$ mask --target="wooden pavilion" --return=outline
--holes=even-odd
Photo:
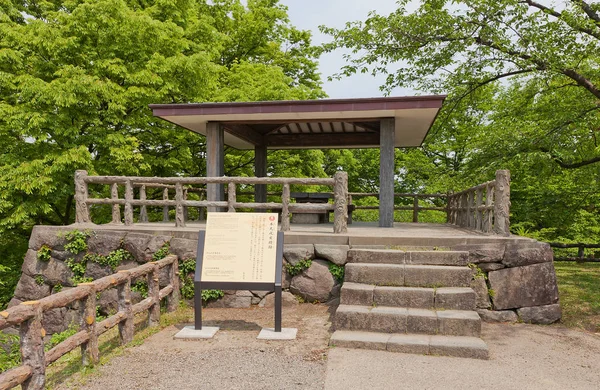
[[[255,176],[263,177],[267,176],[267,149],[371,148],[380,148],[379,227],[393,227],[395,166],[394,151],[395,147],[417,147],[421,145],[442,106],[445,96],[429,96],[290,101],[170,104],[156,104],[150,105],[154,115],[207,137],[207,177],[224,176],[224,145],[244,150],[255,149]],[[207,200],[222,200],[223,193],[221,184],[208,184],[207,189]],[[257,185],[255,191],[256,202],[266,202],[266,185]]]

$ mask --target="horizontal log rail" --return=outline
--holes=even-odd
[[[412,206],[394,206],[394,210],[413,211],[412,223],[419,223],[419,212],[429,210],[447,213],[447,207],[423,206],[419,204],[419,200],[430,199],[442,199],[447,197],[447,194],[425,194],[403,193],[394,193],[394,198],[413,198]],[[380,206],[365,206],[353,204],[354,197],[379,197],[379,193],[369,193],[349,192],[349,204],[352,205],[354,210],[378,210]]]
[[[178,306],[180,297],[179,292],[178,259],[176,255],[170,255],[161,260],[145,264],[135,268],[113,274],[89,283],[80,283],[77,287],[54,294],[37,301],[24,302],[0,313],[0,330],[12,326],[20,326],[20,344],[22,360],[21,366],[8,370],[0,375],[0,390],[8,389],[21,385],[24,390],[44,389],[46,367],[77,347],[81,348],[82,362],[85,366],[96,364],[99,360],[98,336],[118,325],[121,344],[126,344],[132,341],[134,333],[134,315],[148,311],[147,326],[157,326],[160,320],[160,302],[165,297],[167,301],[167,311],[174,311]],[[65,307],[79,300],[79,331],[45,353],[43,339],[46,333],[42,326],[43,314],[52,309]],[[96,322],[96,294],[110,288],[117,288],[118,296],[118,312],[100,322]],[[148,297],[135,305],[131,302],[131,282],[145,275],[148,286]],[[159,271],[168,266],[169,284],[161,289],[159,285]]]
[[[175,227],[182,227],[186,225],[188,207],[196,207],[206,209],[226,209],[229,213],[241,208],[281,210],[281,231],[290,231],[290,212],[309,212],[334,211],[334,233],[343,233],[347,231],[347,220],[348,188],[346,172],[337,172],[333,178],[302,178],[242,177],[139,177],[117,176],[88,176],[87,171],[80,170],[75,173],[76,223],[91,223],[90,205],[112,205],[112,223],[121,224],[121,205],[124,210],[124,225],[131,226],[134,222],[133,207],[140,206],[139,223],[148,222],[147,207],[163,207],[163,221],[169,221],[169,207],[175,208]],[[290,185],[323,185],[333,187],[334,204],[290,203]],[[237,202],[237,185],[268,185],[282,185],[281,202]],[[183,187],[201,184],[227,184],[227,200],[187,200],[187,192],[192,189]],[[91,198],[88,189],[89,184],[111,185],[111,198]],[[146,199],[146,187],[163,188],[163,199],[157,200]],[[125,186],[124,197],[119,199],[118,185]],[[175,199],[169,199],[168,191],[173,185],[175,189]],[[139,187],[139,199],[134,199],[134,187]]]
[[[554,257],[554,261],[579,262],[600,262],[600,259],[597,252],[595,256],[587,257],[585,255],[585,249],[600,249],[600,244],[571,243],[563,243],[549,242],[548,244],[553,248],[568,249],[572,249],[577,248],[578,252],[577,256],[564,256]]]
[[[448,195],[448,222],[455,225],[469,229],[486,233],[492,233],[506,236],[510,235],[509,229],[510,225],[509,219],[510,209],[510,172],[507,170],[498,170],[496,173],[496,179],[467,189],[459,192],[453,193]]]

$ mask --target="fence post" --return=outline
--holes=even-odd
[[[88,176],[87,171],[83,170],[76,170],[75,175],[75,189],[76,211],[76,223],[90,223],[90,217],[89,208],[87,204],[88,192],[88,186],[84,179]]]
[[[186,221],[186,223],[189,219],[188,211],[188,207],[184,205],[183,209],[183,213],[184,221]],[[188,200],[188,188],[184,188],[183,191],[183,200],[186,201]]]
[[[133,188],[131,180],[126,180],[125,185],[125,199],[124,214],[125,226],[129,226],[133,224],[133,206],[131,203],[133,199]]]
[[[289,209],[290,195],[290,187],[288,183],[283,184],[282,197],[282,202],[281,225],[281,231],[289,231],[290,229]]]
[[[79,283],[78,286],[87,286],[89,290],[86,298],[84,298],[80,304],[80,329],[89,335],[89,340],[81,345],[81,349],[82,365],[87,366],[97,364],[99,361],[99,354],[98,341],[96,333],[96,293],[94,283]]]
[[[418,223],[418,219],[419,205],[418,198],[419,197],[415,196],[413,198],[413,223]]]
[[[481,210],[481,208],[483,204],[483,187],[477,189],[475,207],[476,205],[475,212],[476,218],[475,229],[478,231],[482,231],[483,215],[483,210]]]
[[[148,326],[154,326],[160,324],[160,298],[159,294],[160,290],[159,283],[159,271],[158,266],[156,262],[151,262],[154,264],[152,272],[147,274],[148,296],[152,298],[153,303],[148,312]]]
[[[334,175],[334,233],[347,233],[348,213],[348,172],[338,171]]]
[[[20,328],[20,344],[22,364],[30,366],[32,370],[32,375],[22,385],[23,390],[41,390],[45,388],[45,358],[43,338],[45,335],[45,331],[42,327],[42,310],[38,301],[28,301],[21,304],[24,305],[31,305],[35,313],[33,317],[21,323]]]
[[[492,208],[493,208],[494,187],[490,182],[486,187],[485,211],[482,230],[487,233],[489,233],[492,231],[493,221],[493,212]]]
[[[229,183],[228,184],[228,212],[236,212],[234,205],[236,201],[236,184],[231,182]]]
[[[506,236],[510,236],[510,229],[509,231],[510,223],[509,219],[510,209],[510,172],[507,170],[498,170],[496,173],[496,177],[494,201],[494,233]]]
[[[169,208],[166,204],[164,207],[163,205],[163,222],[169,222]],[[163,190],[163,200],[169,200],[168,191],[169,190],[166,186]]]
[[[184,216],[183,205],[183,188],[182,183],[178,182],[175,186],[176,192],[175,198],[176,204],[176,214],[175,227],[186,227]]]
[[[471,228],[473,227],[472,220],[473,220],[472,215],[472,209],[474,194],[472,191],[468,191],[467,194],[467,203],[466,208],[467,206],[466,215],[466,226],[467,228]]]
[[[121,344],[124,345],[132,341],[134,332],[134,318],[132,309],[131,294],[131,278],[127,270],[118,271],[118,272],[127,274],[128,278],[124,283],[119,284],[117,288],[118,296],[118,311],[124,313],[125,319],[118,324],[118,325]]]
[[[452,208],[451,204],[452,200],[451,194],[449,191],[446,196],[446,212],[447,216],[446,217],[446,223],[452,223]]]
[[[113,204],[112,207],[112,223],[115,224],[120,224],[121,222],[120,205],[118,204]],[[118,200],[118,183],[115,183],[111,184],[111,199],[115,201]]]
[[[140,207],[139,222],[144,222],[142,223],[148,222],[147,206],[142,204]],[[140,200],[145,201],[146,199],[146,186],[141,184],[139,192],[139,196]]]
[[[179,276],[178,259],[176,256],[169,270],[169,277],[170,283],[173,287],[173,291],[169,295],[167,298],[167,311],[171,312],[177,309],[179,305],[180,296],[179,281]]]

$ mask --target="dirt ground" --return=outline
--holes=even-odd
[[[521,324],[483,324],[482,337],[490,347],[490,361],[433,356],[426,356],[326,347],[330,335],[329,308],[322,305],[303,304],[293,308],[284,308],[283,327],[298,327],[298,338],[293,341],[267,341],[255,339],[262,327],[273,327],[273,309],[258,308],[246,309],[207,309],[203,311],[205,325],[222,327],[215,337],[209,340],[185,341],[173,339],[174,334],[185,324],[169,327],[149,338],[140,346],[128,348],[125,353],[99,368],[97,373],[80,378],[76,377],[57,388],[114,389],[324,389],[330,390],[373,389],[600,389],[600,335],[568,329],[558,326],[540,326]]]

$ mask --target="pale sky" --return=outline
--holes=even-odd
[[[301,29],[313,31],[313,41],[315,45],[329,41],[329,36],[321,34],[318,29],[319,25],[342,28],[347,21],[365,20],[369,12],[373,10],[380,14],[386,15],[396,9],[396,0],[279,0],[289,8],[288,12],[291,24]],[[368,74],[360,74],[337,81],[327,81],[327,77],[337,72],[345,64],[341,51],[336,53],[324,54],[319,61],[322,78],[324,82],[324,89],[330,98],[382,97],[384,93],[378,89],[384,82],[384,77],[375,78]],[[403,96],[416,94],[413,90],[396,88],[392,93],[393,96]]]

